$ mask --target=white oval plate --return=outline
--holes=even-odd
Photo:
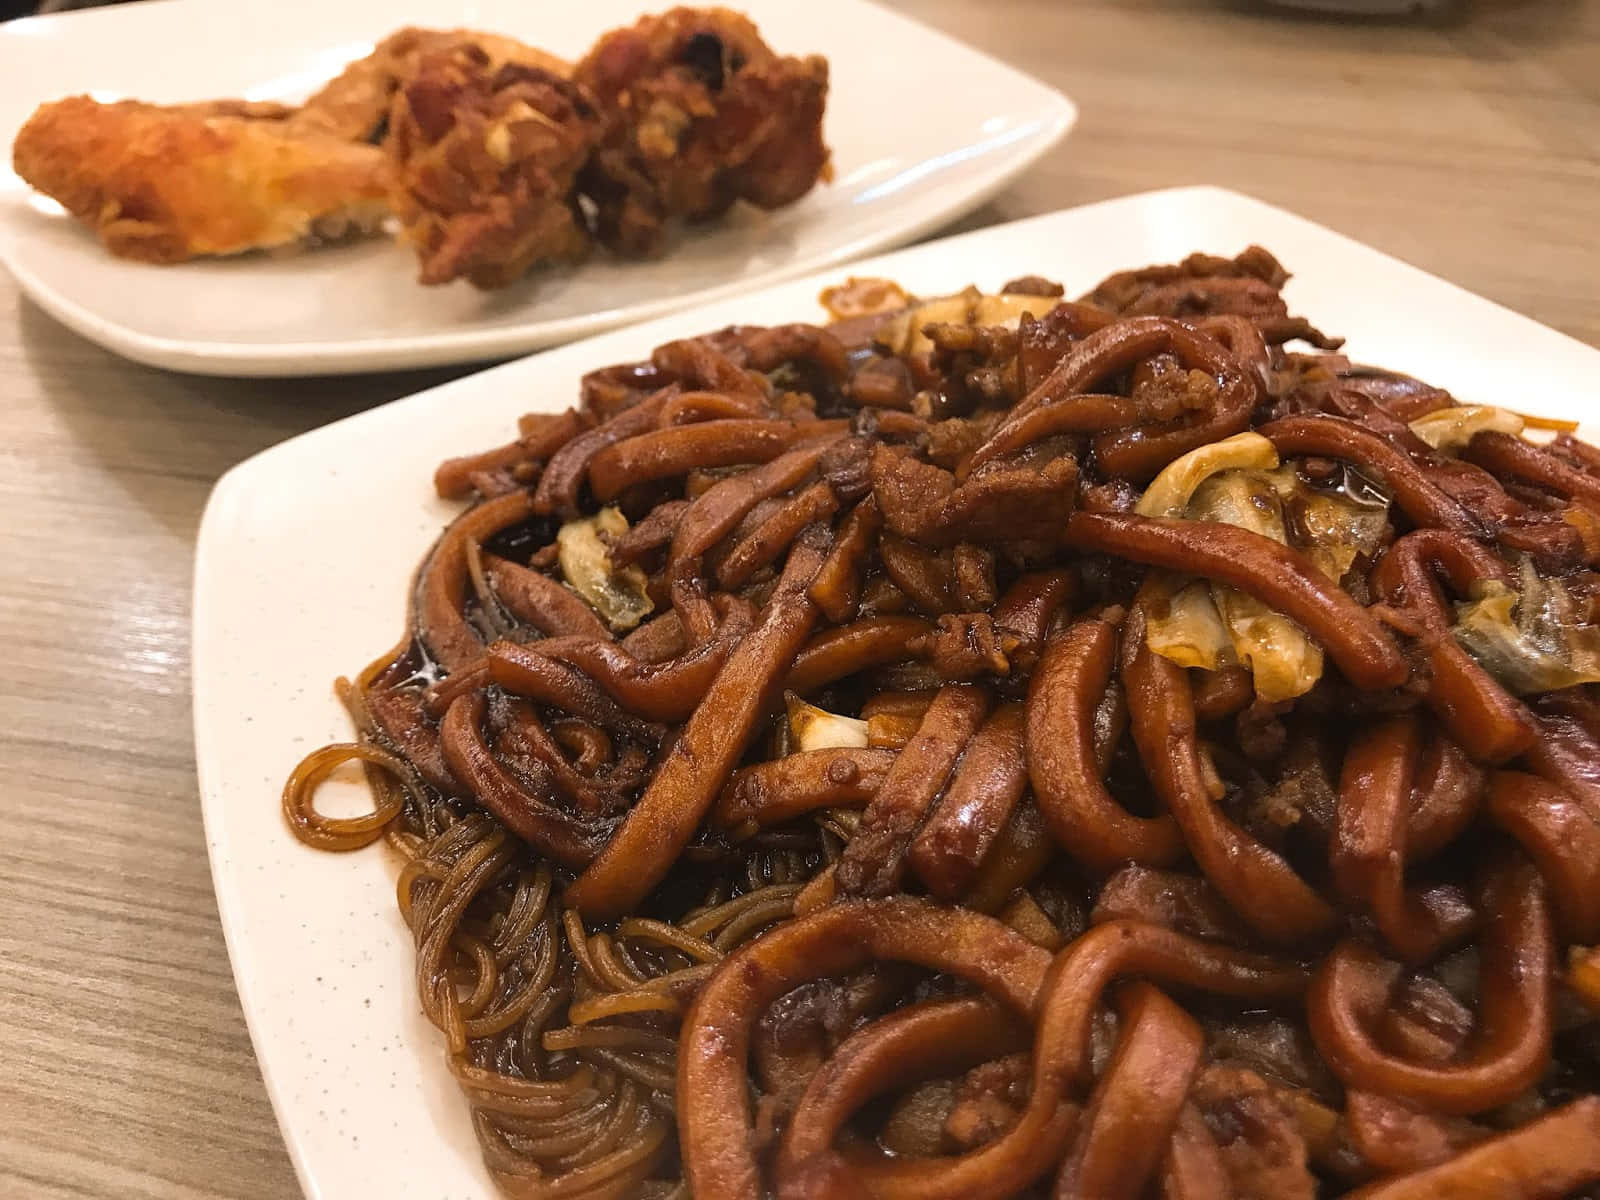
[[[329,685],[391,647],[403,628],[407,584],[418,561],[458,507],[435,499],[430,478],[439,459],[506,442],[520,412],[567,406],[588,369],[644,357],[660,342],[729,325],[821,319],[817,291],[848,273],[836,270],[539,354],[387,405],[284,442],[233,469],[218,483],[201,525],[196,566],[193,639],[195,735],[202,801],[218,901],[241,998],[267,1086],[301,1179],[311,1196],[491,1197],[463,1101],[444,1065],[442,1039],[420,1014],[413,983],[413,949],[394,902],[395,863],[380,846],[344,857],[307,849],[289,835],[277,806],[283,780],[307,750],[351,735]],[[1056,278],[1077,295],[1114,270],[1179,259],[1196,248],[1229,255],[1259,241],[1296,273],[1286,292],[1293,310],[1348,340],[1351,355],[1448,387],[1466,403],[1494,403],[1575,419],[1592,418],[1600,352],[1282,210],[1215,188],[1191,188],[1134,196],[972,233],[855,264],[847,272],[889,277],[924,295],[954,292],[969,283],[990,289],[1025,273]]]
[[[535,273],[511,288],[484,294],[464,282],[423,289],[412,252],[385,237],[278,258],[260,254],[159,267],[114,258],[54,203],[30,192],[0,154],[0,256],[29,296],[75,331],[128,358],[166,368],[215,374],[269,376],[382,370],[507,357],[795,276],[916,239],[980,205],[1063,137],[1076,120],[1076,107],[1062,94],[948,37],[862,0],[739,0],[776,50],[828,56],[831,84],[824,130],[834,153],[835,179],[775,214],[741,206],[716,227],[681,233],[666,258],[626,263],[598,254],[577,268]],[[226,96],[297,101],[382,36],[404,25],[464,26],[513,35],[575,59],[601,32],[670,5],[636,0],[481,0],[459,6],[416,0],[280,0],[260,5],[164,0],[0,24],[0,136],[4,149],[38,103],[76,92],[168,102]]]

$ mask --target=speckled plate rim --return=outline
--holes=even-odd
[[[202,521],[195,569],[193,678],[196,754],[213,879],[239,992],[268,1091],[308,1196],[491,1196],[461,1100],[443,1065],[442,1041],[420,1015],[412,984],[413,951],[392,899],[396,865],[376,846],[349,858],[305,849],[289,836],[277,808],[282,780],[307,749],[350,736],[328,684],[384,651],[402,626],[406,585],[414,566],[455,508],[432,497],[431,470],[440,458],[504,441],[520,411],[568,404],[583,371],[644,355],[655,343],[731,323],[815,319],[818,288],[852,273],[892,277],[924,295],[972,284],[992,288],[1024,272],[1060,277],[1072,294],[1116,268],[1176,259],[1194,248],[1229,254],[1260,241],[1298,273],[1286,289],[1293,308],[1348,339],[1354,357],[1415,373],[1450,388],[1465,402],[1496,402],[1557,417],[1588,419],[1599,351],[1289,213],[1217,188],[1185,188],[1128,197],[946,239],[553,350],[418,394],[294,438],[232,469],[217,486]]]

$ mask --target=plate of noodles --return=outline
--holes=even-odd
[[[928,244],[543,353],[309,432],[237,466],[216,487],[199,536],[194,615],[194,711],[203,810],[221,918],[261,1069],[304,1189],[316,1196],[1363,1196],[1590,1196],[1600,1178],[1600,628],[1600,452],[1582,439],[1600,371],[1597,351],[1307,221],[1225,190],[1192,188],[1132,196]]]
[[[17,21],[0,28],[0,136],[8,152],[0,173],[0,258],[35,302],[84,336],[142,363],[219,375],[289,375],[393,369],[510,356],[818,269],[916,238],[978,206],[1057,142],[1077,119],[1073,103],[1055,90],[946,36],[864,0],[749,0],[733,9],[603,0],[573,6],[489,0],[456,12],[422,0],[285,0],[256,11],[187,0],[165,1]]]

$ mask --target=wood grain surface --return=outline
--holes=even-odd
[[[290,435],[444,380],[450,372],[311,381],[224,381],[176,376],[125,363],[55,325],[0,272],[0,641],[10,665],[0,685],[4,826],[0,849],[0,1196],[289,1197],[299,1194],[251,1054],[217,921],[198,811],[189,719],[188,618],[193,535],[211,483],[231,464]],[[1438,24],[1340,22],[1276,13],[1244,0],[902,0],[897,6],[1069,91],[1083,108],[1080,128],[1054,153],[960,229],[1149,188],[1199,182],[1221,183],[1290,208],[1600,346],[1600,0],[1483,1]],[[899,119],[915,119],[915,97],[898,99]]]

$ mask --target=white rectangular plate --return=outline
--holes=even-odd
[[[441,458],[504,442],[521,411],[571,403],[583,372],[645,355],[660,342],[729,325],[820,319],[817,290],[847,273],[837,270],[574,344],[461,380],[297,437],[238,466],[218,483],[201,528],[194,586],[194,677],[196,749],[215,886],[241,998],[284,1136],[308,1193],[319,1196],[489,1196],[464,1104],[444,1067],[441,1037],[422,1019],[414,993],[411,942],[393,904],[395,865],[380,847],[343,857],[306,849],[288,834],[277,807],[282,782],[304,752],[351,734],[329,685],[392,646],[403,626],[407,581],[432,540],[459,507],[434,498],[430,473]],[[1600,368],[1600,352],[1295,216],[1223,190],[1192,188],[1135,196],[964,235],[856,264],[850,273],[891,277],[923,296],[953,292],[971,282],[992,291],[1011,277],[1034,273],[1061,280],[1076,295],[1116,269],[1177,260],[1196,248],[1230,255],[1258,241],[1297,273],[1286,289],[1292,310],[1349,339],[1351,355],[1449,387],[1460,398],[1584,420]]]
[[[408,24],[469,27],[509,34],[576,60],[602,31],[670,6],[665,0],[588,0],[580,4],[500,0],[441,6],[429,0],[279,0],[262,5],[166,0],[0,24],[0,256],[28,295],[69,327],[121,355],[171,369],[230,375],[289,375],[380,370],[507,357],[802,274],[915,239],[981,204],[1058,141],[1077,119],[1074,105],[1060,93],[951,39],[863,0],[738,0],[780,52],[825,54],[831,67],[825,133],[834,153],[835,179],[786,209],[767,214],[741,205],[716,227],[680,233],[666,258],[626,263],[598,253],[580,267],[535,273],[508,289],[484,294],[464,282],[423,289],[412,251],[384,237],[277,258],[262,254],[160,267],[113,258],[89,231],[26,187],[8,166],[13,135],[39,103],[73,93],[164,102],[231,96],[296,102],[387,33]]]

